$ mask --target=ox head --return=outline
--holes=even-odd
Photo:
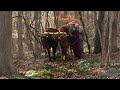
[[[69,29],[71,27],[67,26],[63,26],[61,27],[60,27],[59,31],[62,32],[66,32],[68,35]]]
[[[66,32],[59,32],[59,35],[58,40],[61,40],[59,41],[67,39],[68,36]]]

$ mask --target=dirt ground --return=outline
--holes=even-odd
[[[48,59],[46,58],[35,60],[33,59],[15,60],[15,62],[14,62],[16,67],[18,71],[21,75],[25,75],[27,71],[32,70],[38,71],[44,69],[43,67],[48,66],[46,65],[51,65],[51,67],[49,69],[54,70],[53,72],[51,73],[54,73],[54,77],[53,75],[52,79],[120,79],[120,72],[119,68],[120,70],[119,58],[120,52],[116,52],[118,53],[114,53],[112,56],[111,66],[107,67],[107,68],[102,66],[91,68],[87,70],[87,72],[78,73],[74,72],[68,72],[70,73],[63,71],[57,71],[56,69],[56,71],[53,69],[55,69],[61,66],[69,66],[69,69],[73,69],[77,66],[78,62],[82,61],[86,61],[89,57],[89,59],[92,58],[96,58],[100,60],[100,55],[96,55],[88,56],[90,55],[85,55],[83,59],[77,60],[73,59],[73,60],[64,61],[60,59],[58,59],[55,61],[48,61]],[[37,78],[40,79],[42,78]],[[113,63],[115,64],[112,64]]]
[[[95,59],[101,62],[100,57],[101,56],[100,54],[94,55],[96,54],[89,56],[91,55],[83,55],[85,56],[81,59],[75,59],[73,58],[70,60],[65,61],[60,58],[54,61],[48,61],[48,58],[43,57],[43,58],[35,60],[35,59],[29,57],[29,58],[20,59],[16,58],[14,58],[14,63],[15,67],[17,70],[19,74],[20,75],[14,78],[10,78],[2,76],[0,78],[1,79],[120,79],[120,52],[116,52],[118,53],[113,53],[111,59],[111,63],[109,67],[105,67],[102,65],[97,66],[90,68],[92,67],[85,69],[87,68],[83,68],[85,64],[81,67],[80,66],[79,63],[83,62],[87,62],[89,60],[93,60]],[[26,78],[26,73],[30,72],[28,71],[42,72],[47,73],[49,74],[40,74],[43,76],[38,75],[38,76],[33,78],[29,77]],[[82,67],[82,71],[79,71],[81,70]],[[89,66],[88,63],[87,65]],[[81,68],[78,70],[77,69]],[[77,71],[75,71],[76,69]],[[22,75],[22,78],[21,77]]]

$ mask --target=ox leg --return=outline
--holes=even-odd
[[[69,48],[68,47],[70,58],[74,57],[73,56],[72,47],[70,45]]]
[[[64,49],[61,45],[62,55],[62,59],[65,60],[66,58]]]
[[[70,49],[71,55],[72,56],[73,56],[72,49]]]
[[[67,50],[66,49],[62,49],[65,51],[62,51],[64,59],[63,57],[63,59],[66,60],[68,59]]]
[[[63,43],[60,43],[62,52],[62,56],[63,58],[61,59],[66,60],[67,60],[67,46],[63,45]]]
[[[49,58],[49,61],[51,61],[51,58],[50,51],[51,50],[47,49]]]
[[[65,56],[65,60],[69,59],[68,58],[67,51],[66,49]]]
[[[48,57],[47,52],[46,48],[45,50],[44,48],[45,58]]]
[[[57,49],[58,48],[54,48],[53,51],[53,59],[56,60],[56,54],[55,56]]]

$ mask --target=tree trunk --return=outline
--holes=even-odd
[[[58,28],[58,19],[59,11],[54,11],[54,22],[55,28]]]
[[[0,76],[5,75],[13,75],[15,73],[15,69],[14,68],[11,60],[12,60],[11,46],[12,42],[12,11],[0,11],[0,43],[1,41],[0,48]]]
[[[114,19],[112,25],[112,41],[111,39],[112,43],[112,47],[111,45],[112,51],[113,52],[117,52],[118,51],[117,44],[117,30],[118,26],[117,28],[118,18],[118,11],[114,11],[113,14],[114,12],[114,18],[113,16]]]
[[[112,29],[113,17],[114,19],[113,14],[115,12],[109,11],[108,14],[109,20],[108,24],[109,22],[109,38],[108,47],[106,59],[106,65],[109,65],[111,58],[111,47],[112,43],[111,45],[112,41],[111,43],[112,37]]]
[[[23,58],[23,43],[22,39],[23,41],[22,36],[22,17],[18,17],[18,23],[17,27],[18,31],[18,56],[19,58]],[[18,16],[22,16],[22,11],[18,11]]]
[[[98,20],[97,20],[97,17],[95,17],[96,18],[95,23],[96,23],[96,27],[97,29],[96,30],[98,30],[96,31],[95,42],[96,45],[95,45],[95,51],[93,52],[98,53],[101,52],[102,54],[101,55],[102,62],[105,59],[105,53],[106,53],[106,50],[105,51],[106,29],[108,29],[106,28],[107,25],[106,25],[105,11],[99,11],[99,14],[98,14]],[[96,14],[96,12],[93,13]],[[99,47],[100,49],[98,50]],[[97,35],[98,35],[98,36]],[[98,41],[97,40],[98,40]],[[96,41],[97,41],[97,42]]]
[[[68,12],[69,11],[64,11],[63,14],[63,18],[67,18]]]
[[[45,23],[45,31],[46,29],[46,28],[50,26],[48,20],[49,14],[48,16],[49,12],[50,11],[46,11],[46,15],[45,18],[46,16]]]
[[[101,53],[103,49],[102,50],[103,44],[103,37],[104,39],[103,35],[104,25],[103,26],[104,20],[104,16],[105,12],[103,11],[99,11],[99,12],[98,16],[97,13],[95,10],[94,15],[94,20],[96,32],[95,34],[94,47],[94,53],[97,53],[95,54],[100,53]],[[97,16],[98,17],[98,21],[97,18]]]
[[[99,33],[97,29],[96,29],[94,41],[94,52],[92,52],[96,54],[101,53],[101,45]]]
[[[27,25],[26,26],[26,30],[25,34],[27,46],[29,51],[33,51],[33,47],[32,40],[31,33],[29,29],[30,29],[28,25],[29,25],[30,21],[31,20],[27,17],[30,15],[30,12],[26,11],[25,14],[26,21]]]
[[[106,59],[107,54],[106,51],[107,53],[105,45],[106,35],[108,27],[108,17],[107,12],[103,11],[100,11],[99,14],[100,15],[99,18],[100,18],[99,23],[99,30],[100,28],[99,35],[101,30],[101,36],[100,34],[101,38],[101,42],[102,50],[102,54],[101,59],[103,60],[101,60],[103,64]],[[105,64],[106,64],[106,63],[105,62]]]
[[[40,10],[40,15],[39,13],[40,19],[38,21],[38,26],[39,30],[38,28],[39,34],[40,37],[43,32],[43,26],[41,21],[42,19],[42,12]],[[42,48],[42,44],[40,42],[39,44],[39,58],[41,58]],[[40,40],[40,39],[39,38],[39,40]]]
[[[76,20],[78,17],[78,11],[74,11],[75,16],[74,16]]]
[[[94,21],[95,27],[95,31],[94,44],[94,52],[92,52],[96,54],[101,53],[101,44],[100,37],[98,29],[99,29],[98,24],[97,16],[97,12],[95,10],[94,15]]]
[[[118,12],[115,11],[113,12],[113,17],[108,17],[108,20],[111,18],[113,18],[113,22],[112,22],[112,38],[111,38],[112,39],[111,41],[112,41],[112,45],[111,45],[112,50],[111,50],[112,52],[117,52],[118,51],[118,48],[117,48],[117,24],[118,23],[117,20],[118,20]],[[109,29],[111,26],[110,27],[108,22],[108,28],[107,28],[107,33],[106,33],[106,41],[105,41],[105,46],[107,47],[105,49],[108,50],[108,48],[109,46],[108,46],[108,42],[109,42],[109,36],[110,34],[109,34]],[[109,22],[109,21],[108,21]]]
[[[81,21],[83,28],[86,39],[87,46],[88,48],[89,54],[91,54],[91,47],[89,43],[88,36],[86,32],[85,24],[84,24],[81,12],[79,10],[80,20]]]
[[[108,19],[107,28],[106,33],[107,31],[105,41],[105,51],[109,50],[108,49],[109,37],[109,28],[110,30],[109,26],[110,28],[109,20],[110,22],[109,11],[108,13]]]
[[[35,27],[36,31],[35,29],[35,35],[37,39],[38,37],[38,32],[36,30],[38,30],[38,20],[39,16],[38,18],[39,12],[37,11],[34,12],[35,23]],[[37,59],[38,57],[38,52],[39,54],[38,47],[38,42],[35,38],[35,49],[34,58]]]

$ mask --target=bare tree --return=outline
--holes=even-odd
[[[86,39],[87,47],[88,45],[89,54],[91,54],[91,47],[88,40],[88,36],[86,32],[85,24],[84,24],[82,16],[81,11],[79,11],[80,19],[81,22],[83,27],[84,32]]]
[[[30,30],[32,28],[29,27],[30,21],[30,11],[25,11],[25,14],[26,22],[25,26],[26,30],[25,28],[26,32],[25,33],[26,41],[28,48],[29,51],[33,51],[32,36]]]
[[[11,46],[12,42],[12,12],[10,11],[0,11],[0,43],[1,41],[0,48],[0,76],[3,75],[13,75],[15,73],[15,69],[14,68],[11,60],[12,60]]]
[[[54,11],[54,23],[56,28],[58,28],[58,19],[59,11]]]
[[[95,54],[100,53],[101,53],[101,39],[100,41],[101,37],[101,34],[99,30],[98,22],[98,18],[97,20],[98,15],[97,11],[94,11],[94,21],[95,27],[95,31],[94,44],[94,52]],[[100,34],[99,35],[99,33],[100,33]]]
[[[46,28],[50,26],[48,20],[49,14],[48,16],[49,12],[50,11],[46,11],[45,22],[45,31],[46,29]]]
[[[38,38],[38,32],[37,32],[39,28],[38,25],[39,12],[40,11],[35,11],[34,13],[35,25],[35,30],[36,28],[35,33],[36,38]],[[39,50],[38,49],[38,42],[35,38],[35,51],[34,58],[37,59],[38,57]],[[37,31],[36,32],[36,30],[37,30]]]
[[[95,17],[93,18],[95,18],[96,30],[97,30],[96,33],[96,37],[95,38],[99,40],[98,43],[99,41],[99,45],[95,39],[96,42],[94,43],[98,45],[95,45],[95,48],[96,51],[93,52],[97,53],[95,52],[100,53],[96,50],[96,49],[101,47],[102,48],[98,51],[101,51],[101,61],[104,61],[106,58],[106,51],[105,42],[106,38],[107,26],[108,25],[107,22],[107,15],[105,18],[105,11],[99,11],[98,16],[96,16],[97,14],[98,13],[94,12]],[[98,34],[99,36],[100,37],[97,36]],[[98,17],[98,21],[97,19]],[[100,46],[100,44],[101,44],[101,45]]]
[[[63,11],[63,18],[66,18],[68,14],[68,11]]]
[[[78,17],[78,11],[74,11],[74,15],[76,16],[74,16],[76,20]]]
[[[114,18],[113,13],[115,12],[109,11],[108,11],[109,23],[108,21],[109,25],[109,38],[108,47],[106,59],[106,65],[109,65],[111,58],[111,49],[112,51],[111,47],[112,43],[111,45],[112,35],[112,28],[113,16]]]
[[[117,11],[113,11],[113,15],[114,13],[113,17],[112,30],[112,41],[111,39],[112,43],[112,46],[111,44],[112,50],[112,52],[114,52],[118,51],[117,44],[117,37],[118,23],[118,16],[119,12]],[[112,18],[112,17],[111,16],[111,18]]]
[[[18,23],[17,21],[18,25],[17,23],[18,35],[18,53],[19,51],[18,56],[19,58],[23,58],[23,43],[22,39],[23,41],[22,36],[22,17],[19,16],[22,16],[22,11],[18,11]]]
[[[99,41],[99,44],[96,43],[97,41],[94,43],[98,45],[95,45],[95,49],[101,47],[101,49],[99,51],[101,51],[101,61],[107,60],[106,59],[106,55],[107,51],[106,46],[106,38],[108,31],[108,19],[109,21],[107,12],[103,11],[99,11],[98,16],[96,12],[94,12],[95,17],[94,15],[96,27],[96,39],[100,40]],[[99,36],[100,37],[97,36],[98,34]],[[98,51],[96,52],[99,53]],[[98,17],[98,21],[97,19]]]

